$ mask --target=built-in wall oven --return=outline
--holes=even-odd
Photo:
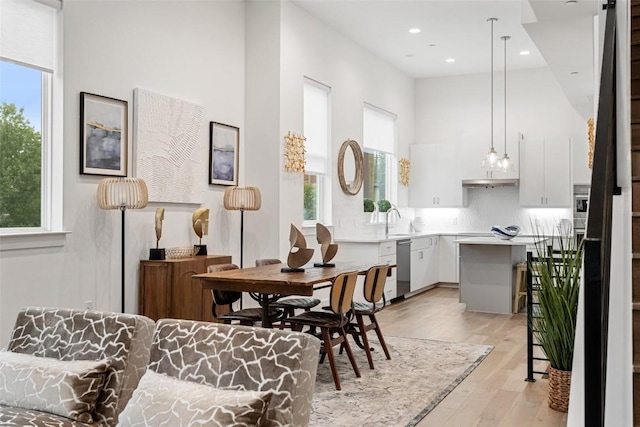
[[[576,185],[574,188],[573,213],[573,226],[576,243],[578,243],[584,238],[586,227],[588,210],[589,196],[589,186],[582,186]]]

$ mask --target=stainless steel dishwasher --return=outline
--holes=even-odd
[[[396,300],[404,299],[404,295],[410,292],[411,262],[411,239],[399,240],[397,242],[397,286]]]

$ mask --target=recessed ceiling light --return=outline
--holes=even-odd
[[[525,56],[530,54],[530,51],[524,50],[525,51],[521,51],[520,54],[520,55]]]
[[[577,71],[574,71],[570,72],[570,75],[577,75],[580,73]]]
[[[447,58],[445,61],[445,62],[450,63],[456,62],[455,61],[455,59],[453,58]]]
[[[573,5],[577,4],[577,0],[566,0],[565,3],[567,5]]]
[[[430,45],[429,43],[429,47],[434,47],[437,45],[435,43],[431,43]]]
[[[417,34],[421,32],[421,29],[419,28],[412,28],[408,31],[412,34]]]
[[[414,54],[408,53],[409,54],[405,54],[405,57],[409,58],[414,57]]]

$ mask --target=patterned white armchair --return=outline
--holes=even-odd
[[[170,319],[161,319],[156,324],[148,369],[120,418],[120,426],[124,427],[205,425],[210,426],[251,425],[270,426],[308,426],[319,355],[320,341],[309,334],[255,327]]]
[[[19,312],[7,351],[0,352],[0,426],[31,426],[112,427],[116,425],[118,417],[130,398],[146,368],[154,325],[152,320],[143,316],[94,311],[52,308],[26,308]]]

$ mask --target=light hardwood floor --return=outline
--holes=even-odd
[[[464,304],[458,303],[458,290],[453,288],[436,288],[389,306],[377,315],[384,335],[423,338],[447,341],[477,343],[493,345],[494,349],[480,365],[431,412],[419,423],[419,427],[459,426],[464,427],[487,426],[515,426],[519,427],[536,426],[566,426],[566,414],[551,410],[547,405],[548,381],[535,374],[536,382],[525,382],[526,372],[526,314],[509,315],[466,312]]]

